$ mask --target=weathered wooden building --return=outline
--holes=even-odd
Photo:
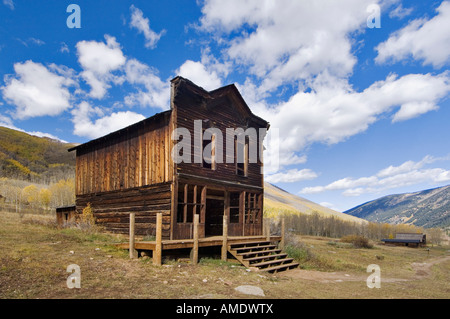
[[[128,233],[130,211],[136,214],[136,235],[155,235],[156,213],[163,212],[163,239],[186,239],[193,237],[193,214],[199,214],[199,237],[222,235],[224,213],[228,218],[228,236],[250,236],[262,234],[263,196],[262,150],[262,141],[269,126],[268,122],[254,115],[234,85],[229,85],[209,92],[182,77],[176,77],[171,82],[170,110],[155,115],[135,124],[70,149],[76,152],[76,210],[79,214],[90,202],[98,223],[110,231]],[[255,147],[258,155],[255,159],[250,156]],[[188,137],[182,138],[182,133],[189,133]],[[205,138],[207,132],[216,132]],[[245,134],[252,130],[258,134]]]

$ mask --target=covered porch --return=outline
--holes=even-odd
[[[268,224],[265,228],[264,235],[248,236],[228,236],[228,228],[227,216],[223,216],[223,235],[210,236],[199,238],[199,214],[194,215],[193,227],[194,233],[192,239],[182,239],[162,240],[162,213],[157,214],[156,240],[152,241],[135,241],[134,234],[134,217],[132,212],[130,215],[130,238],[129,243],[116,244],[120,248],[130,250],[130,258],[136,258],[143,252],[148,253],[150,250],[154,265],[162,265],[162,256],[164,251],[172,251],[186,249],[190,249],[190,259],[193,264],[198,264],[199,248],[208,247],[217,247],[221,249],[221,259],[226,261],[229,255],[233,257],[246,267],[255,267],[270,272],[290,269],[298,267],[298,263],[296,263],[283,252],[284,244],[284,220],[282,220],[281,227],[281,236],[271,236]]]

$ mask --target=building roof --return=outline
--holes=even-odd
[[[165,116],[166,116],[170,115],[171,111],[172,110],[168,110],[168,111],[161,112],[143,120],[121,129],[108,134],[104,136],[98,138],[76,146],[69,149],[67,150],[70,152],[79,149],[91,146],[95,144],[118,136],[128,131],[131,131],[141,126],[145,126],[154,121],[158,121]]]
[[[422,240],[414,239],[382,239],[380,240],[385,242],[400,243],[420,243],[421,241]]]
[[[182,82],[189,85],[190,87],[195,89],[196,92],[207,98],[211,99],[220,98],[224,96],[232,96],[238,100],[243,109],[246,114],[263,127],[269,128],[269,123],[263,119],[253,114],[238,90],[234,84],[227,85],[211,91],[208,91],[198,86],[191,81],[180,76],[177,76],[171,80],[171,84]],[[132,131],[143,125],[147,125],[155,121],[158,121],[167,116],[167,120],[170,116],[171,110],[161,112],[154,115],[139,122],[133,124],[129,126],[113,132],[106,135],[68,149],[69,152],[76,150],[85,148],[105,141],[109,139],[117,137],[129,131]]]

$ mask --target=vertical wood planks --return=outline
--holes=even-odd
[[[126,129],[106,139],[102,139],[93,144],[77,150],[76,165],[76,182],[77,186],[76,193],[78,195],[111,191],[138,187],[172,181],[173,172],[170,147],[171,141],[169,118],[161,117],[159,121],[154,120],[152,125],[145,125],[132,129]]]

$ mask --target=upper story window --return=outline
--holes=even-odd
[[[217,165],[216,162],[216,135],[212,134],[210,139],[206,138],[206,139],[202,138],[202,153],[203,151],[202,167],[207,168],[212,170],[216,170]],[[205,132],[206,130],[204,128],[202,136],[204,137],[205,136]]]
[[[247,136],[243,138],[238,138],[240,137],[235,136],[235,158],[236,170],[236,174],[240,176],[248,176],[248,158],[249,140]]]

